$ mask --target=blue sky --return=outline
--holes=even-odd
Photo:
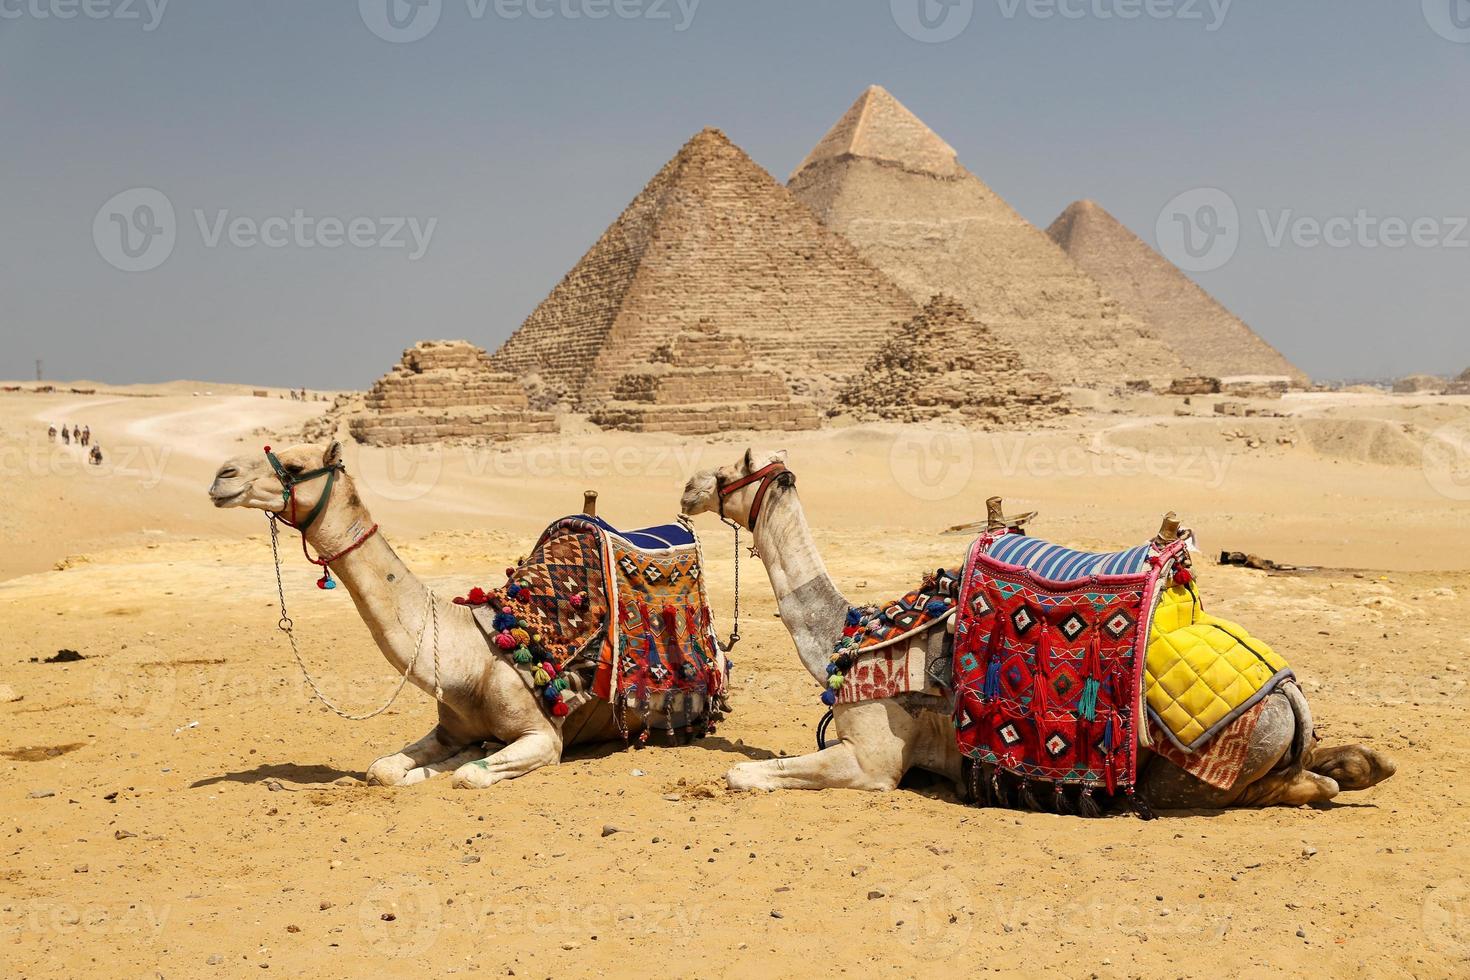
[[[1407,0],[1398,4],[1251,0],[672,0],[427,0],[420,10],[392,0],[409,33],[438,18],[419,40],[393,41],[384,1],[193,0],[0,0],[0,377],[28,377],[38,356],[51,376],[124,382],[187,378],[327,387],[367,385],[417,338],[465,337],[492,349],[525,317],[655,171],[700,127],[718,126],[781,180],[868,83],[883,84],[958,150],[962,162],[1040,227],[1077,197],[1095,198],[1148,241],[1169,201],[1196,188],[1219,188],[1238,209],[1238,244],[1229,260],[1195,278],[1315,377],[1384,376],[1470,367],[1470,126],[1470,0]],[[172,242],[160,251],[158,198],[174,211]],[[124,230],[143,251],[133,257],[117,251]]]

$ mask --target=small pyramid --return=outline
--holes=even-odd
[[[829,228],[851,241],[862,255],[921,304],[940,293],[956,298],[1033,368],[1045,371],[1065,385],[1121,384],[1134,379],[1166,380],[1185,372],[1176,355],[1135,318],[1123,314],[1114,300],[1054,243],[957,161],[953,150],[887,92],[874,86],[862,94],[792,175],[787,186]]]
[[[1468,368],[1458,376],[1448,383],[1444,391],[1445,394],[1458,395],[1470,395],[1470,368]]]
[[[349,432],[360,442],[376,445],[400,445],[459,439],[503,440],[525,435],[557,432],[555,416],[532,410],[524,387],[517,376],[493,369],[484,350],[466,341],[423,341],[404,351],[400,362],[374,384],[365,397],[366,412],[349,419]]]
[[[1219,377],[1240,376],[1284,376],[1297,383],[1307,383],[1306,375],[1163,256],[1143,242],[1101,206],[1087,199],[1070,204],[1048,228],[1048,235],[1080,266],[1120,302],[1124,310],[1150,325],[1191,372]]]
[[[680,333],[710,321],[746,344],[753,362],[779,371],[796,392],[826,397],[862,365],[897,323],[911,318],[918,308],[901,289],[876,270],[846,240],[828,230],[802,204],[718,130],[708,128],[695,136],[664,166],[493,357],[496,366],[522,375],[539,374],[546,384],[586,410],[613,398],[620,379],[650,364],[654,351]]]
[[[1055,381],[1043,373],[1026,369],[1018,353],[977,322],[961,304],[949,296],[937,295],[884,345],[857,378],[840,395],[841,404],[860,417],[909,422],[944,420],[998,424],[1034,423],[1071,411]]]
[[[805,168],[819,162],[854,157],[863,157],[898,166],[911,171],[943,177],[957,176],[960,172],[956,151],[881,86],[871,85],[812,150],[792,174],[793,178]]]
[[[793,399],[787,386],[775,372],[753,367],[748,345],[740,338],[724,334],[710,321],[676,334],[672,340],[654,350],[650,363],[619,378],[610,399],[593,410],[590,420],[601,426],[641,432],[658,431],[693,435],[736,430],[769,430],[792,431],[818,428],[819,418],[810,401]]]

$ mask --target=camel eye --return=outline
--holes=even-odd
[[[232,479],[239,475],[238,470],[234,467],[226,467],[219,471],[217,475],[219,478],[228,479]]]
[[[303,472],[303,467],[299,464],[287,464],[283,467],[287,472],[293,475],[298,475]]]

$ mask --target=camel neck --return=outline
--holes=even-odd
[[[767,570],[783,621],[792,636],[803,664],[819,684],[826,684],[826,667],[846,620],[849,605],[829,575],[816,546],[794,487],[769,494],[755,532],[756,546]]]
[[[383,655],[401,675],[406,672],[418,646],[421,630],[423,651],[414,664],[409,682],[432,695],[434,691],[433,644],[432,627],[426,624],[429,590],[401,560],[381,531],[330,565],[331,571],[346,589]],[[308,542],[328,555],[354,541],[358,532],[336,526],[343,522],[323,520],[321,531],[309,534]],[[441,635],[445,632],[448,620],[464,612],[463,608],[434,598]],[[373,525],[364,511],[357,518],[364,529]]]

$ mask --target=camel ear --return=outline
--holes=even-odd
[[[342,464],[342,447],[340,442],[334,440],[327,449],[323,459],[323,465],[327,467],[334,467]]]
[[[774,452],[773,455],[775,460],[784,464],[787,460],[788,456],[788,452],[785,448]]]

